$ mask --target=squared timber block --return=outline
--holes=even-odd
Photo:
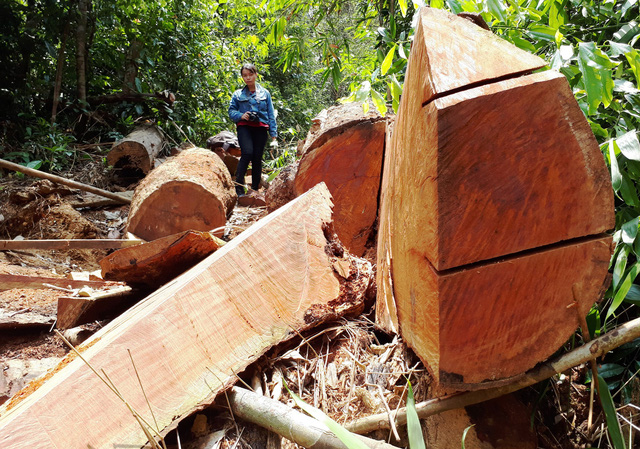
[[[461,389],[477,388],[482,382],[507,378],[524,372],[551,356],[571,335],[579,325],[578,316],[587,314],[592,304],[606,289],[605,281],[610,257],[611,236],[599,236],[568,244],[460,269],[438,272],[426,260],[415,253],[409,254],[406,262],[414,267],[407,277],[397,269],[394,278],[398,316],[404,340],[419,354],[436,380],[445,385]]]
[[[613,198],[609,175],[597,143],[563,76],[552,70],[477,87],[434,100],[423,107],[412,125],[401,129],[403,123],[396,123],[396,135],[391,151],[397,154],[396,165],[391,168],[399,194],[393,191],[398,199],[391,204],[391,219],[407,236],[403,240],[412,246],[406,250],[419,251],[440,271],[585,236],[599,234],[614,227]]]
[[[274,345],[330,317],[342,316],[346,311],[361,310],[364,291],[368,283],[367,275],[349,266],[355,259],[334,254],[339,248],[338,242],[330,241],[326,231],[331,225],[331,198],[326,186],[319,185],[256,223],[240,235],[185,273],[144,299],[86,341],[79,350],[97,372],[105,371],[124,399],[149,422],[157,421],[158,432],[163,436],[193,411],[212,403],[217,394],[234,383],[237,375]],[[146,444],[147,437],[126,406],[79,358],[67,357],[42,384],[29,387],[0,407],[0,447],[4,449],[75,448],[140,448]],[[352,276],[348,283],[357,290],[341,296],[344,276]],[[155,421],[150,416],[145,395],[154,411]]]
[[[419,10],[419,17],[411,50],[411,56],[405,80],[404,92],[408,92],[423,104],[434,99],[459,90],[501,79],[505,77],[531,72],[546,66],[546,61],[523,50],[466,19],[440,9],[424,7]]]

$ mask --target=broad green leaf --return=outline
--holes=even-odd
[[[624,43],[630,43],[640,32],[640,28],[637,22],[632,21],[627,24],[623,25],[613,36],[617,42]]]
[[[610,316],[614,314],[615,311],[620,305],[626,296],[640,270],[640,262],[636,262],[631,268],[628,273],[615,295],[612,303],[609,307],[605,320],[608,320]]]
[[[617,376],[621,374],[625,371],[625,367],[615,363],[606,363],[598,367],[598,371],[599,375],[606,379]]]
[[[557,29],[568,21],[568,17],[565,9],[564,2],[559,0],[551,0],[551,4],[549,12],[549,26],[552,28]]]
[[[625,56],[630,65],[631,70],[635,77],[636,81],[636,85],[640,90],[640,53],[637,49],[633,49],[625,54]]]
[[[395,44],[389,51],[385,57],[382,63],[381,68],[381,75],[385,75],[391,66],[395,54],[396,46]]]
[[[431,0],[430,3],[430,7],[434,8],[443,9],[444,7],[444,0]]]
[[[375,90],[372,89],[371,92],[372,99],[375,106],[379,113],[384,117],[386,114],[386,103],[382,95]]]
[[[608,56],[601,51],[592,41],[588,43],[580,43],[578,53],[578,65],[582,73],[588,101],[590,113],[595,113],[601,102],[607,108],[613,99],[613,88],[614,84],[611,69],[616,67],[617,63],[611,61]]]
[[[458,14],[463,11],[463,7],[462,6],[458,0],[446,0],[449,7],[454,14]]]
[[[620,189],[622,182],[622,177],[618,165],[617,159],[615,153],[614,141],[610,140],[608,144],[610,160],[610,167],[613,187],[616,192]]]
[[[637,236],[638,232],[638,226],[640,222],[640,217],[637,217],[623,224],[621,228],[622,232],[621,239],[622,237],[622,242],[628,244],[632,244]]]
[[[366,102],[370,94],[371,89],[371,85],[369,81],[363,81],[358,89],[355,94],[355,100],[359,102]]]
[[[398,0],[398,4],[400,7],[401,13],[403,17],[406,17],[407,9],[407,0]]]
[[[542,25],[532,25],[528,30],[529,34],[533,35],[533,38],[542,40],[550,42],[555,42],[555,36],[556,30],[548,26]]]
[[[505,14],[506,10],[504,5],[501,0],[487,0],[487,6],[488,10],[495,18],[500,20],[501,22],[505,22]]]
[[[615,57],[626,54],[627,53],[631,51],[633,51],[633,47],[627,44],[624,44],[613,41],[608,41],[608,43],[610,47],[610,53],[609,53],[611,57]]]
[[[415,406],[415,401],[411,384],[407,379],[408,392],[406,405],[407,421],[407,430],[409,442],[409,447],[412,449],[424,449],[426,448],[421,426]]]
[[[27,168],[38,169],[42,166],[43,162],[42,160],[34,160],[29,162],[25,165]]]
[[[624,299],[624,302],[630,303],[636,305],[640,305],[640,286],[636,284],[634,284],[633,283]]]
[[[600,313],[597,307],[593,307],[589,313],[586,318],[586,320],[590,335],[594,338],[599,336],[601,328],[601,322]]]
[[[305,403],[302,399],[289,389],[285,382],[285,387],[292,397],[297,405],[308,414],[323,424],[332,432],[350,449],[368,449],[368,446],[354,435],[329,417],[322,411]]]
[[[614,290],[616,289],[623,276],[626,269],[628,258],[630,251],[630,246],[624,245],[618,254],[615,264],[613,272],[613,278],[612,283]]]
[[[622,182],[620,188],[620,193],[623,199],[628,206],[636,207],[640,205],[640,199],[637,192],[636,188],[635,183],[631,181],[625,172],[621,172]]]
[[[608,429],[608,432],[612,442],[614,449],[626,449],[619,422],[617,416],[616,408],[612,398],[607,384],[602,376],[598,375],[598,392],[603,411],[604,411]]]
[[[420,7],[426,6],[425,0],[413,0],[412,2],[414,6],[414,7],[417,11]]]
[[[621,18],[625,18],[624,17],[630,8],[631,9],[637,2],[637,0],[627,0],[623,5],[621,8]]]
[[[635,131],[631,131],[626,133],[620,137],[615,139],[615,141],[620,151],[626,158],[631,160],[640,161],[640,142]]]

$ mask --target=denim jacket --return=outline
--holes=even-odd
[[[231,99],[228,112],[231,119],[236,123],[240,121],[243,114],[248,111],[252,111],[257,112],[260,122],[269,125],[269,134],[273,137],[277,137],[277,128],[272,100],[269,91],[261,86],[260,84],[256,83],[255,97],[252,96],[247,86],[234,92]]]

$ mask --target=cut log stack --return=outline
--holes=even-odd
[[[613,195],[608,174],[595,139],[563,76],[553,71],[532,73],[545,63],[466,20],[440,10],[422,9],[407,69],[404,91],[385,163],[378,244],[378,323],[398,330],[426,364],[436,380],[460,388],[480,388],[482,382],[521,374],[556,351],[578,326],[579,315],[585,315],[604,287],[610,255],[611,237],[603,233],[614,226]]]
[[[151,172],[139,185],[134,192],[127,223],[127,231],[146,240],[153,240],[188,230],[207,231],[223,227],[232,212],[237,198],[231,177],[226,167],[220,158],[209,150],[198,148],[191,148],[181,152]],[[224,231],[220,230],[217,235],[221,236]]]
[[[370,282],[371,267],[351,257],[325,231],[331,224],[331,199],[326,187],[321,185],[293,201],[254,225],[189,271],[153,294],[109,324],[84,344],[81,354],[98,373],[106,372],[121,397],[149,423],[162,436],[182,418],[214,400],[217,394],[232,385],[239,373],[274,345],[324,320],[362,311],[365,293]],[[39,388],[26,397],[9,401],[0,412],[0,447],[6,449],[19,448],[142,447],[149,439],[123,402],[80,358],[63,362],[56,373]],[[154,412],[153,420],[148,412],[147,398]]]
[[[333,197],[335,204],[334,219],[336,232],[347,249],[355,255],[362,255],[365,250],[365,245],[372,234],[377,213],[386,120],[372,107],[364,117],[361,103],[350,103],[331,108],[319,118],[306,139],[294,183],[294,193],[299,195],[321,182],[325,182]]]

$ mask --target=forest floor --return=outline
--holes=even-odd
[[[292,406],[294,402],[282,388],[284,381],[307,402],[323,410],[340,423],[403,406],[406,402],[406,379],[410,379],[417,402],[432,396],[429,376],[420,361],[403,342],[376,329],[370,309],[358,319],[331,323],[275,348],[241,375],[243,381]],[[424,431],[429,448],[462,448],[462,433],[470,425],[464,448],[567,448],[608,447],[604,420],[598,404],[594,404],[594,423],[590,434],[587,430],[587,418],[590,402],[588,385],[584,383],[586,367],[582,366],[553,379],[504,398],[431,417],[424,422]],[[89,194],[41,181],[10,174],[0,179],[0,239],[71,239],[122,238],[129,207],[120,205],[99,208],[79,207]],[[52,369],[70,351],[54,332],[58,298],[69,294],[63,289],[16,289],[0,291],[0,315],[34,314],[49,318],[47,324],[22,330],[0,330],[0,405],[34,379]],[[223,402],[186,419],[167,438],[167,446],[198,449],[206,447],[237,448],[298,447],[255,426],[233,420]],[[99,261],[108,254],[107,250],[31,250],[27,251],[0,251],[0,274],[57,277],[66,277],[75,272],[99,274]],[[112,190],[132,190],[136,185],[118,186],[97,162],[76,169],[67,176],[81,182]],[[267,214],[266,208],[236,207],[227,225],[225,239],[229,240]],[[391,430],[381,429],[371,436],[398,446],[408,445],[402,428],[398,430],[399,441]],[[106,319],[81,326],[89,335],[108,323]],[[622,430],[629,436],[628,426]]]

